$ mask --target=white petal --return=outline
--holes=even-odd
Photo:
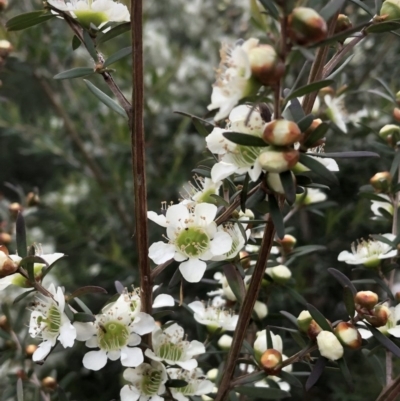
[[[195,301],[189,304],[188,303],[188,307],[194,311],[194,313],[195,313],[201,316],[204,315],[205,311],[205,307],[203,302],[199,301]]]
[[[175,253],[175,247],[174,245],[165,243],[161,241],[154,243],[150,246],[149,251],[149,256],[153,261],[153,262],[157,264],[161,264],[173,258]]]
[[[167,209],[166,218],[168,224],[170,225],[177,226],[181,226],[182,222],[186,220],[189,216],[189,212],[186,206],[185,206],[181,204],[176,204],[178,205],[173,205],[171,206]]]
[[[83,364],[85,368],[92,370],[97,371],[101,369],[106,365],[107,361],[107,356],[106,352],[102,350],[97,350],[99,351],[91,351],[85,354],[83,360]]]
[[[146,313],[142,312],[140,312],[135,318],[134,322],[131,326],[134,332],[140,335],[143,335],[152,332],[155,327],[156,327],[155,323],[154,318]]]
[[[46,261],[46,263],[50,266],[56,262],[58,260],[63,257],[64,257],[64,254],[62,253],[52,253],[54,254],[41,255],[37,255],[41,258]]]
[[[196,283],[200,281],[202,278],[206,269],[206,263],[197,259],[188,259],[188,261],[180,263],[179,269],[182,275],[185,280],[192,283]]]
[[[197,388],[196,395],[200,395],[207,394],[213,391],[214,385],[211,381],[207,380],[204,380],[200,382]]]
[[[141,342],[141,337],[138,335],[134,333],[131,333],[129,337],[128,344],[130,346],[135,346],[140,344]]]
[[[214,165],[211,170],[211,177],[214,183],[222,180],[228,177],[234,173],[236,172],[237,168],[235,165],[222,162],[219,162]]]
[[[63,346],[64,348],[71,347],[72,347],[76,338],[76,330],[69,320],[67,320],[61,325],[60,329],[60,333],[58,339]]]
[[[90,348],[94,348],[98,347],[98,340],[97,336],[91,336],[85,343],[86,347]]]
[[[96,335],[96,330],[92,323],[76,322],[74,322],[73,325],[75,327],[76,331],[76,340],[79,341],[86,341],[91,338],[95,333]],[[96,343],[97,345],[97,340]]]
[[[121,401],[135,401],[139,399],[140,395],[140,394],[134,386],[125,385],[122,389],[121,388],[120,395]]]
[[[195,369],[198,365],[197,360],[193,359],[191,359],[187,361],[176,361],[175,363],[180,366],[184,369],[187,370],[191,370]]]
[[[250,178],[253,182],[257,181],[262,171],[261,165],[258,158],[257,158],[252,168],[249,168],[248,173]]]
[[[47,340],[48,341],[43,341],[38,347],[32,356],[32,360],[35,362],[41,361],[50,353],[52,346],[52,345],[51,341]]]
[[[169,306],[174,306],[175,304],[174,298],[171,296],[167,294],[159,294],[155,299],[152,306],[153,308],[157,308]]]
[[[388,333],[397,338],[400,338],[400,326],[397,326],[393,328],[387,330],[388,332]]]
[[[217,211],[217,206],[209,203],[200,203],[195,206],[195,224],[203,226],[204,225],[208,225],[212,223],[216,215]]]
[[[155,395],[151,397],[149,401],[164,401],[164,398],[157,395]]]
[[[163,359],[155,355],[155,353],[150,349],[146,349],[145,352],[145,354],[149,359],[157,361],[162,361]]]
[[[194,341],[191,341],[189,346],[187,350],[186,349],[186,354],[191,356],[198,355],[204,353],[205,353],[206,350],[204,344],[196,340],[192,340]]]
[[[147,214],[148,219],[154,222],[163,227],[167,227],[166,218],[163,214],[157,215],[158,214],[152,211],[148,211]]]
[[[10,285],[11,285],[13,280],[17,275],[18,274],[13,274],[11,275],[10,275],[0,279],[0,291],[4,290],[6,288]]]
[[[119,359],[121,355],[121,351],[119,350],[115,350],[113,351],[109,351],[107,354],[108,359],[112,360],[113,361],[117,360]]]
[[[369,329],[358,328],[358,330],[360,334],[363,339],[368,339],[373,336],[372,335],[372,334]]]
[[[144,360],[143,353],[141,349],[136,347],[132,348],[127,347],[123,347],[121,350],[121,364],[126,367],[135,367],[140,365]]]
[[[232,247],[232,237],[226,232],[222,231],[218,231],[215,235],[213,239],[210,244],[210,250],[213,254],[214,255],[221,255],[226,253],[230,251]]]

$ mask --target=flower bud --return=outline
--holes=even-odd
[[[279,174],[277,173],[271,173],[271,172],[267,175],[266,180],[267,184],[269,189],[270,189],[274,192],[281,195],[285,195],[285,191]],[[293,173],[291,173],[292,179],[295,183],[295,177]],[[299,163],[295,164],[298,165]]]
[[[300,331],[305,332],[307,332],[311,322],[313,320],[311,315],[308,310],[303,310],[300,314],[297,319],[297,323],[300,330]]]
[[[255,303],[254,307],[254,311],[257,316],[260,320],[264,319],[268,314],[268,308],[266,304],[262,302],[257,300]]]
[[[9,245],[12,239],[11,235],[3,232],[4,233],[0,233],[0,245]]]
[[[297,242],[296,238],[293,236],[289,234],[287,234],[281,239],[277,239],[276,241],[280,246],[282,250],[283,253],[287,254],[291,252],[294,248]]]
[[[388,124],[381,128],[381,130],[379,131],[379,135],[382,139],[386,140],[389,136],[392,136],[396,134],[398,135],[400,132],[400,126],[393,124]]]
[[[319,334],[320,333],[322,332],[322,329],[315,320],[312,319],[310,323],[309,324],[307,331],[307,335],[313,342]]]
[[[280,372],[281,368],[282,360],[282,354],[278,351],[275,349],[267,349],[262,355],[260,361],[261,365],[265,371],[268,375],[276,375]]]
[[[274,120],[267,124],[264,129],[263,136],[263,140],[269,144],[277,146],[288,146],[293,144],[299,140],[301,136],[301,132],[297,124],[288,120],[280,119],[278,120]]]
[[[54,391],[58,386],[56,379],[52,377],[48,376],[41,380],[42,388],[45,390],[50,391]]]
[[[3,316],[0,316],[0,329],[5,330],[3,331],[8,331],[10,328],[7,317],[5,315],[1,315]]]
[[[39,205],[40,201],[39,195],[37,193],[33,192],[29,192],[27,195],[26,200],[27,205],[30,207]]]
[[[8,0],[0,0],[0,12],[4,11],[7,8],[8,4]]]
[[[286,284],[288,280],[290,280],[292,274],[288,267],[284,265],[279,265],[274,267],[268,268],[267,267],[266,272],[274,281],[275,282],[279,284]]]
[[[385,193],[389,191],[391,185],[392,179],[390,172],[386,171],[385,172],[381,172],[377,173],[370,179],[370,183],[377,193]]]
[[[283,76],[285,69],[285,65],[279,58],[278,54],[272,46],[268,45],[261,45],[251,49],[248,53],[251,69],[253,76],[259,80],[263,85],[272,85],[276,83]]]
[[[25,351],[26,356],[30,358],[36,350],[38,348],[37,345],[31,344],[30,344],[26,346]]]
[[[296,44],[304,45],[317,42],[325,39],[327,35],[327,25],[325,21],[316,11],[311,8],[303,7],[296,7],[289,16],[288,21],[288,35]]]
[[[19,212],[22,212],[23,208],[18,202],[14,202],[9,205],[9,211],[12,217],[15,218],[16,218]]]
[[[218,346],[223,350],[229,350],[231,347],[233,339],[231,336],[225,334],[223,335],[222,335],[218,341]]]
[[[400,0],[385,0],[382,5],[380,12],[381,17],[387,16],[385,20],[389,21],[390,20],[395,20],[400,19]]]
[[[7,40],[0,40],[0,58],[4,58],[8,57],[11,52],[13,51],[13,47],[9,41]]]
[[[348,16],[344,14],[339,14],[336,22],[334,34],[338,34],[352,28],[352,24]]]
[[[328,331],[321,331],[317,337],[317,344],[321,355],[326,358],[332,361],[338,360],[343,357],[344,351],[343,347],[337,338],[332,332]]]
[[[354,298],[355,303],[359,305],[363,308],[370,310],[377,304],[379,299],[377,294],[371,291],[358,291]]]
[[[393,113],[393,118],[398,122],[400,122],[400,108],[394,108]]]
[[[260,154],[259,159],[262,169],[274,173],[280,173],[289,170],[296,165],[299,159],[299,152],[294,149],[276,150],[272,149],[271,150],[267,150]]]
[[[219,372],[217,368],[214,368],[212,369],[208,371],[207,371],[206,375],[207,379],[212,380],[210,381],[215,381],[217,379],[218,375]]]
[[[373,326],[376,327],[380,327],[386,325],[387,322],[391,313],[389,309],[386,305],[376,305],[372,311],[372,315],[366,315],[364,316],[367,321]]]
[[[16,263],[11,259],[10,259],[6,253],[2,251],[0,251],[0,278],[2,278],[10,275],[15,273],[16,272],[18,268],[18,264]]]
[[[337,337],[342,344],[352,349],[357,349],[361,347],[362,343],[362,339],[360,334],[354,325],[350,324],[346,322],[341,322],[335,327],[334,332]]]

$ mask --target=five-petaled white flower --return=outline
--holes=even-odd
[[[172,258],[181,263],[179,269],[184,279],[190,282],[199,282],[203,276],[206,269],[206,264],[204,261],[210,260],[217,255],[222,255],[230,250],[232,245],[232,239],[228,233],[217,229],[216,223],[214,221],[217,211],[217,206],[206,203],[202,203],[189,210],[186,206],[179,204],[170,206],[166,212],[166,216],[157,214],[153,212],[148,212],[148,218],[167,229],[167,236],[170,243],[159,242],[153,243],[149,249],[149,256],[155,263],[159,264],[163,263]]]
[[[139,345],[141,341],[140,336],[149,333],[154,329],[155,325],[154,319],[149,315],[138,310],[137,303],[132,303],[132,298],[125,293],[120,296],[116,302],[107,305],[103,308],[102,313],[97,315],[95,322],[91,325],[87,325],[84,329],[80,328],[79,339],[86,340],[86,346],[90,348],[99,348],[99,350],[87,352],[83,359],[83,364],[87,369],[98,370],[106,365],[107,359],[114,360],[121,359],[121,365],[129,367],[135,367],[139,365],[143,362],[143,354],[141,349],[135,346]]]
[[[194,184],[191,182],[189,182],[189,186],[184,186],[184,190],[186,191],[186,194],[180,194],[184,198],[180,203],[186,206],[194,207],[198,203],[208,203],[215,204],[216,200],[210,195],[219,195],[219,189],[222,185],[222,181],[214,182],[210,178],[206,178],[199,176],[194,176]]]
[[[176,400],[181,401],[189,401],[189,396],[199,396],[207,394],[213,392],[214,385],[211,381],[206,379],[203,373],[200,369],[196,369],[191,371],[187,371],[180,369],[172,368],[168,368],[167,372],[171,380],[185,380],[188,384],[183,387],[171,387],[171,391],[172,395]]]
[[[43,341],[37,348],[32,357],[32,361],[41,361],[48,355],[58,339],[64,348],[73,346],[76,336],[76,330],[64,312],[65,304],[65,298],[62,289],[51,284],[48,289],[49,293],[53,294],[53,298],[41,295],[37,297],[32,306],[32,310],[29,327],[29,333],[33,338],[40,337]]]
[[[342,132],[347,133],[347,128],[346,124],[348,120],[348,116],[344,104],[344,95],[337,97],[333,97],[329,95],[324,95],[324,101],[327,107],[326,113],[328,117]]]
[[[219,328],[229,331],[235,331],[238,319],[238,315],[233,314],[232,312],[225,309],[215,307],[210,305],[206,305],[200,301],[194,301],[187,306],[194,311],[194,316],[195,320],[199,323],[207,326],[212,330]]]
[[[122,388],[120,392],[121,401],[135,401],[139,399],[142,401],[161,401],[165,398],[159,396],[164,393],[166,389],[164,384],[168,379],[166,370],[163,364],[152,360],[151,365],[143,362],[139,367],[126,369],[123,374],[124,379],[130,383]]]
[[[95,27],[100,27],[109,21],[118,22],[130,21],[130,16],[128,8],[124,4],[110,0],[46,0],[50,5],[61,11],[70,12],[72,16],[78,20],[85,28],[89,28],[92,23]]]
[[[338,261],[342,261],[348,264],[354,265],[361,264],[369,268],[375,268],[379,266],[382,259],[391,258],[397,256],[397,249],[392,249],[392,246],[386,243],[371,239],[367,241],[362,239],[356,243],[358,244],[352,243],[351,248],[351,253],[347,251],[342,251],[338,257]],[[391,241],[395,240],[395,235],[391,234],[385,234],[382,236]]]
[[[170,365],[177,365],[184,369],[191,370],[197,368],[197,360],[193,358],[194,355],[198,355],[205,352],[205,347],[201,342],[194,340],[190,342],[184,339],[184,328],[175,323],[163,330],[157,327],[152,336],[152,342],[154,351],[150,349],[145,350],[145,355],[149,358],[156,361],[164,361]]]
[[[259,177],[262,171],[261,165],[258,159],[258,157],[265,148],[239,145],[227,139],[223,135],[224,132],[237,132],[254,136],[262,137],[263,129],[265,124],[258,110],[245,105],[241,105],[233,109],[229,115],[229,122],[226,128],[222,129],[217,127],[206,137],[207,147],[213,153],[219,155],[220,161],[213,166],[211,172],[211,177],[214,182],[222,180],[235,173],[240,174],[248,173],[252,181],[256,181]]]
[[[248,54],[250,50],[258,46],[259,40],[251,38],[242,43],[238,41],[235,46],[222,45],[220,52],[221,60],[220,65],[217,71],[217,76],[211,97],[211,103],[208,107],[208,110],[213,110],[219,108],[219,112],[215,116],[216,121],[227,117],[229,113],[239,100],[256,92],[260,86],[252,77],[251,65]]]

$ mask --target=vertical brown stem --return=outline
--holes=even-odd
[[[147,204],[147,194],[145,164],[144,114],[144,78],[143,45],[143,17],[142,0],[131,0],[131,22],[132,44],[132,72],[133,76],[132,113],[130,121],[131,129],[132,169],[133,174],[135,209],[135,234],[138,256],[138,261],[140,273],[141,302],[142,312],[151,313],[152,307],[152,286],[150,262],[148,256]],[[150,342],[150,337],[143,340],[149,344]]]

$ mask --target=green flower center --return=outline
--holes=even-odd
[[[162,379],[162,372],[157,370],[151,369],[143,379],[141,383],[141,390],[143,394],[150,396],[157,395]]]
[[[202,228],[196,227],[190,227],[192,228],[187,228],[180,233],[176,240],[176,245],[180,250],[184,254],[188,257],[199,257],[207,250],[209,246],[210,240],[208,236]]]
[[[185,395],[191,395],[195,394],[195,390],[193,385],[189,383],[188,385],[184,387],[176,388],[174,390]],[[182,378],[185,380],[185,379],[187,380],[186,378]]]
[[[97,27],[103,23],[108,21],[108,18],[106,14],[102,12],[98,12],[90,10],[77,10],[73,12],[76,16],[78,21],[81,25],[87,29],[89,29],[91,24],[95,25]]]
[[[165,359],[173,361],[180,361],[183,355],[183,351],[181,347],[179,345],[170,343],[165,343],[160,346],[158,353],[159,357]]]
[[[261,153],[263,148],[259,147],[251,147],[247,146],[237,145],[236,149],[231,153],[234,159],[236,165],[240,167],[247,167],[250,165],[254,164],[254,163],[257,158]]]
[[[98,340],[99,346],[102,350],[111,351],[118,350],[127,344],[129,336],[129,331],[125,325],[114,321],[112,321],[100,326],[98,333]]]
[[[47,331],[52,334],[58,334],[60,330],[61,324],[61,314],[57,307],[53,304],[48,311],[46,318],[40,317],[39,316],[37,320],[39,324],[44,323],[46,324],[46,331]]]

